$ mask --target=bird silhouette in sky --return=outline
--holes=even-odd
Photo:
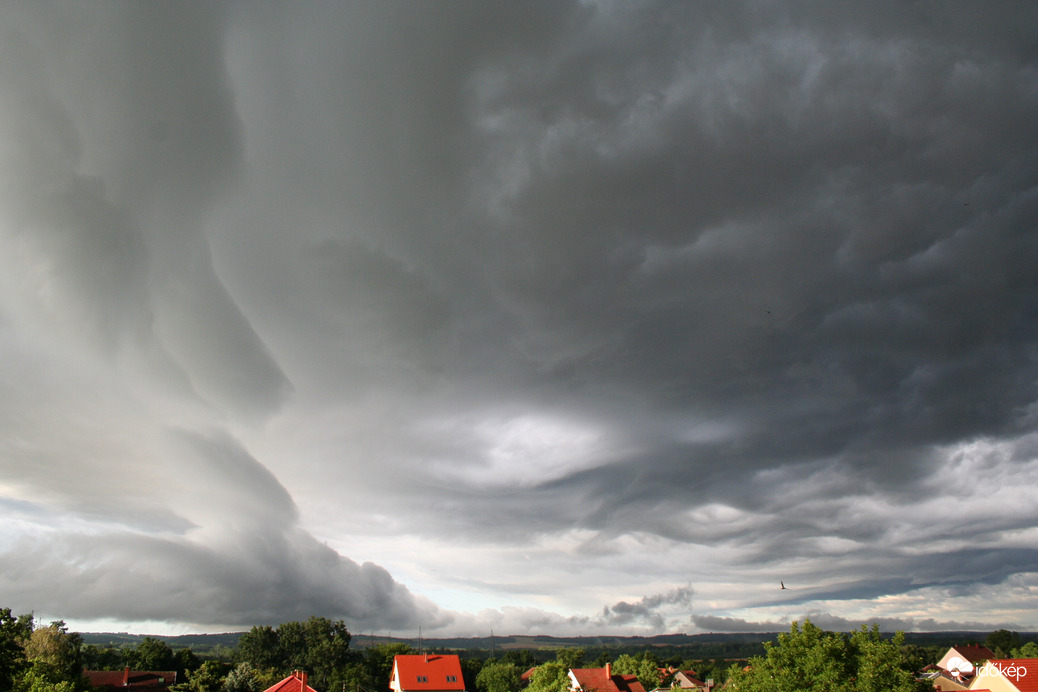
[[[787,590],[787,587],[784,586],[784,582],[780,580],[780,584],[781,590]]]

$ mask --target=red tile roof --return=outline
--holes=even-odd
[[[1007,680],[1011,683],[1021,692],[1038,692],[1038,658],[1031,658],[1027,659],[989,659],[984,666],[978,667],[976,681],[982,684],[986,684],[984,678],[990,675],[994,675]]]
[[[394,665],[390,683],[391,689],[412,690],[454,690],[464,692],[465,688],[459,657],[455,655],[420,654],[416,655],[397,655],[394,659]]]
[[[93,686],[110,689],[119,689],[150,690],[161,691],[176,683],[177,671],[136,671],[125,669],[117,671],[87,671],[83,672]]]
[[[644,688],[635,675],[611,674],[610,668],[587,668],[583,669],[571,669],[570,674],[584,692],[645,692]]]
[[[966,660],[973,663],[987,660],[993,658],[995,654],[991,650],[984,646],[980,645],[964,645],[951,647],[956,651]]]
[[[263,692],[317,692],[306,683],[307,679],[307,673],[298,671],[294,671],[292,675],[287,677],[269,688]]]

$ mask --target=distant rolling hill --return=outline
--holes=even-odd
[[[165,642],[173,649],[188,648],[198,654],[214,651],[221,647],[232,649],[236,647],[243,632],[208,634],[194,634],[171,636],[122,633],[80,633],[84,644],[113,648],[134,647],[147,637],[151,637]]]
[[[708,633],[704,634],[671,634],[646,637],[624,636],[594,636],[560,637],[545,635],[517,635],[457,638],[405,638],[353,633],[351,648],[361,650],[378,644],[395,643],[406,644],[417,650],[468,652],[472,653],[515,650],[529,650],[547,653],[560,648],[579,647],[589,651],[614,650],[618,652],[634,652],[653,649],[662,655],[669,649],[696,658],[744,657],[763,652],[762,642],[774,640],[777,633]],[[201,656],[235,648],[243,632],[214,634],[195,634],[171,636],[118,633],[80,633],[84,643],[103,647],[122,648],[135,646],[148,636],[164,641],[173,649],[188,648]],[[947,632],[906,633],[906,642],[922,646],[938,645],[943,646],[972,642],[982,643],[990,632],[976,631],[951,631]],[[1038,633],[1020,632],[1021,641],[1038,640]]]

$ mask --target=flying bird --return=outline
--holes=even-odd
[[[784,586],[784,582],[782,581],[780,581],[781,590],[787,590],[787,587]]]

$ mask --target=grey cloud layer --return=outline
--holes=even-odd
[[[367,625],[478,627],[413,595],[383,569],[344,557],[321,541],[348,546],[367,533],[383,542],[393,569],[420,567],[403,554],[425,539],[443,550],[502,550],[465,588],[509,582],[529,600],[480,617],[531,627],[754,627],[789,613],[833,612],[840,604],[982,585],[1004,588],[1038,570],[1027,538],[1038,517],[1020,490],[1038,479],[1034,437],[1038,323],[1038,56],[1027,30],[1038,18],[1027,3],[981,12],[967,3],[882,5],[866,19],[821,3],[450,5],[108,5],[20,9],[3,31],[3,175],[5,266],[0,303],[4,426],[24,431],[0,463],[0,500],[54,541],[38,550],[41,565],[79,564],[68,538],[18,503],[118,525],[81,552],[108,557],[72,573],[113,579],[135,552],[181,556],[163,587],[198,581],[204,594],[148,598],[154,613],[122,611],[109,596],[53,601],[88,615],[233,624],[323,612]],[[55,473],[89,442],[81,472],[145,499],[125,510],[104,507],[102,484],[65,485]],[[586,617],[544,612],[545,599],[566,602],[574,583],[601,577],[603,596]],[[778,582],[779,573],[804,585],[792,603],[742,585]],[[172,499],[154,491],[156,484],[208,478],[208,491]],[[106,391],[94,408],[80,404],[94,387]],[[298,595],[298,609],[279,609],[283,593]],[[255,579],[245,601],[233,584]],[[976,620],[938,612],[931,621]],[[718,613],[688,615],[710,601]],[[881,613],[890,622],[930,621]],[[968,492],[983,477],[985,497]]]

